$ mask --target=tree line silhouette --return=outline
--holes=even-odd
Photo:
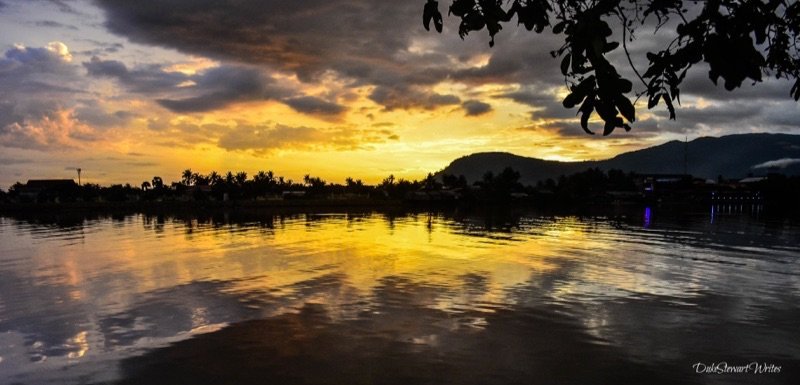
[[[535,185],[523,185],[520,181],[521,173],[507,166],[499,173],[487,172],[478,180],[470,182],[462,175],[430,173],[420,180],[408,180],[390,175],[374,186],[348,176],[343,183],[330,182],[307,173],[299,182],[276,174],[271,171],[259,171],[251,176],[245,171],[220,173],[214,171],[204,174],[187,169],[182,172],[179,181],[167,183],[158,175],[136,187],[130,184],[105,186],[91,183],[80,185],[73,182],[52,191],[42,191],[36,196],[31,195],[29,187],[17,181],[7,192],[0,191],[0,203],[91,202],[166,202],[177,201],[212,202],[229,202],[289,200],[395,201],[409,201],[439,203],[448,202],[506,204],[515,202],[557,206],[620,203],[647,203],[647,197],[643,183],[645,176],[619,170],[604,171],[598,168],[591,168],[578,173],[540,181]],[[788,206],[799,206],[795,197],[800,195],[800,176],[772,175],[762,181],[744,187],[732,181],[719,180],[718,184],[709,184],[704,180],[685,176],[681,182],[671,187],[672,198],[699,203],[707,201],[714,191],[725,192],[757,191],[770,202]]]
[[[79,185],[73,183],[46,194],[40,194],[38,199],[27,194],[28,186],[19,182],[10,187],[7,193],[0,191],[0,202],[18,202],[53,201],[56,196],[59,202],[82,201],[86,202],[101,201],[117,202],[132,201],[192,200],[197,201],[230,201],[288,199],[358,199],[465,200],[498,200],[554,193],[565,196],[579,196],[586,191],[596,191],[623,187],[630,190],[635,189],[634,175],[612,170],[607,173],[594,168],[572,176],[563,176],[557,181],[551,179],[536,186],[524,186],[520,181],[520,173],[508,167],[496,174],[488,171],[481,179],[471,183],[463,176],[445,174],[438,176],[430,173],[420,180],[409,180],[389,175],[377,184],[372,185],[348,176],[343,183],[330,182],[308,173],[299,181],[277,175],[272,171],[259,171],[251,176],[245,171],[220,173],[215,171],[205,174],[186,169],[182,172],[178,181],[167,183],[159,175],[136,186],[129,184],[118,184],[106,186],[90,183]]]
[[[210,200],[244,200],[298,198],[345,198],[349,197],[394,198],[401,198],[412,191],[442,188],[442,184],[435,181],[433,174],[429,174],[421,180],[408,180],[390,175],[375,185],[369,185],[358,179],[347,177],[343,183],[328,182],[320,177],[307,174],[299,181],[277,175],[272,171],[259,171],[251,176],[244,171],[220,173],[215,171],[204,174],[187,169],[182,172],[179,180],[169,183],[158,175],[136,186],[131,184],[118,184],[107,186],[91,183],[80,185],[59,186],[57,194],[44,194],[44,200],[51,201],[57,196],[61,202],[102,200],[115,202],[137,200],[147,201],[177,199]],[[32,202],[38,200],[26,195],[28,188],[25,184],[18,182],[9,188],[8,192],[0,191],[0,202]]]

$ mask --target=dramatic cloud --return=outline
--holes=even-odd
[[[442,95],[421,87],[441,83],[456,67],[455,58],[446,54],[412,48],[418,41],[434,38],[418,28],[420,5],[412,2],[356,2],[348,0],[308,1],[288,4],[284,1],[243,0],[234,6],[225,3],[172,0],[156,3],[120,1],[98,1],[108,17],[107,28],[136,42],[175,48],[185,52],[227,61],[252,63],[277,71],[294,74],[303,82],[315,82],[332,73],[347,80],[347,87],[376,86],[370,99],[390,110],[414,108],[432,109],[438,106],[461,103],[452,95]],[[471,46],[462,42],[462,48]]]
[[[58,150],[80,148],[80,142],[95,142],[103,135],[97,130],[123,126],[136,117],[136,113],[115,108],[104,102],[91,89],[91,83],[82,73],[78,64],[73,63],[73,54],[63,42],[52,42],[43,47],[27,47],[19,44],[6,51],[0,59],[0,146],[39,150]],[[111,65],[103,69],[111,74]]]
[[[183,73],[175,71],[168,71],[161,65],[146,65],[138,67],[134,69],[129,69],[123,62],[112,60],[102,60],[95,56],[88,62],[82,63],[89,75],[95,77],[103,77],[112,78],[118,81],[129,90],[133,92],[149,94],[176,91],[182,85],[192,80],[192,77]]]
[[[384,106],[386,110],[419,108],[428,110],[443,106],[459,104],[461,102],[460,98],[454,95],[445,95],[414,88],[402,86],[388,87],[380,86],[375,88],[369,96],[369,99],[379,104]]]
[[[204,56],[270,65],[277,69],[294,72],[306,79],[314,78],[330,68],[349,63],[353,65],[370,63],[369,67],[391,66],[381,62],[407,47],[410,33],[406,20],[419,19],[420,5],[412,2],[356,2],[348,0],[314,0],[288,3],[280,0],[243,0],[235,3],[188,0],[168,0],[156,2],[134,2],[123,0],[103,0],[96,3],[107,12],[106,26],[112,31],[138,42],[165,46]]]
[[[708,130],[714,130],[710,133],[718,135],[727,133],[760,131],[768,127],[774,130],[796,130],[800,124],[800,118],[797,114],[797,104],[792,100],[760,102],[754,100],[734,99],[724,103],[716,103],[702,107],[692,106],[684,106],[677,111],[677,120],[669,120],[667,112],[657,108],[652,110],[658,118],[656,124],[642,128],[639,121],[634,127],[638,129],[646,129],[661,132],[690,133],[709,134]]]
[[[112,78],[132,92],[157,96],[156,103],[174,112],[183,113],[204,112],[223,108],[238,102],[274,100],[291,95],[292,91],[280,86],[271,78],[257,68],[241,65],[225,65],[208,69],[194,74],[188,74],[172,70],[162,65],[146,65],[130,69],[123,62],[111,60],[102,60],[94,56],[92,60],[83,64],[90,76]]]
[[[527,105],[533,107],[541,107],[545,105],[557,103],[557,101],[551,90],[535,88],[536,87],[527,87],[527,88],[505,93],[494,95],[495,98],[505,98],[510,99],[518,103]]]
[[[681,85],[681,95],[692,95],[718,101],[747,101],[751,103],[777,101],[786,101],[790,100],[790,91],[792,84],[785,80],[766,77],[763,82],[759,82],[754,84],[750,82],[743,82],[742,86],[732,91],[727,91],[724,87],[721,80],[716,86],[708,77],[709,70],[707,64],[701,63],[694,66],[692,70],[688,72],[687,77]]]
[[[781,159],[769,161],[756,165],[752,167],[753,169],[768,168],[778,168],[783,169],[793,165],[800,164],[800,159],[794,158],[783,158]]]
[[[196,75],[188,77],[189,82],[176,85],[185,91],[198,95],[189,98],[177,100],[162,99],[157,102],[163,106],[175,112],[202,112],[221,108],[237,102],[267,100],[279,98],[289,94],[289,91],[275,84],[274,80],[266,76],[259,70],[252,68],[240,66],[222,66],[207,70]],[[182,84],[191,84],[182,88]]]
[[[40,150],[58,150],[77,149],[79,142],[95,141],[99,139],[93,129],[74,119],[69,112],[64,110],[55,112],[51,116],[43,117],[37,120],[27,119],[21,123],[14,123],[0,128],[0,146],[25,149]]]
[[[465,111],[467,116],[478,116],[483,115],[492,111],[492,107],[490,104],[482,102],[478,100],[469,100],[462,103],[462,107]]]
[[[339,115],[346,111],[346,107],[338,104],[329,102],[319,98],[311,96],[304,96],[302,97],[291,98],[284,100],[286,104],[296,111],[306,114],[316,115],[331,116]]]
[[[5,85],[10,85],[18,87],[23,86],[36,78],[38,85],[46,84],[45,80],[64,80],[55,78],[54,75],[70,75],[75,74],[75,68],[70,64],[72,56],[65,44],[58,42],[51,42],[47,46],[40,48],[26,47],[22,45],[16,45],[5,52],[4,56],[0,61],[0,80]],[[49,85],[54,88],[60,88],[56,85]]]
[[[509,99],[532,108],[531,115],[532,120],[552,119],[565,120],[575,120],[577,110],[572,109],[567,109],[563,107],[562,102],[556,94],[558,90],[558,85],[549,84],[541,82],[537,82],[514,91],[492,95],[493,98]],[[578,131],[582,131],[577,125],[573,125]]]
[[[297,91],[278,85],[276,81],[257,68],[247,65],[223,65],[192,74],[186,74],[158,65],[145,65],[131,70],[123,62],[111,60],[102,60],[94,56],[92,60],[83,64],[90,76],[113,78],[132,92],[160,96],[156,101],[161,106],[177,113],[195,113],[217,110],[239,102],[274,100],[284,103],[296,111],[305,114],[326,117],[334,117],[342,114],[347,110],[345,106],[316,97],[303,95],[299,96]]]
[[[69,109],[76,105],[75,96],[84,93],[76,88],[80,85],[77,68],[71,62],[73,57],[64,43],[53,42],[40,48],[17,45],[6,51],[0,61],[0,145],[8,147],[43,149],[49,146],[67,146],[74,139],[88,136],[89,129],[74,121]]]
[[[516,28],[501,32],[506,38],[496,44],[494,48],[488,52],[491,56],[485,65],[468,67],[454,71],[452,75],[453,79],[470,84],[499,83],[516,83],[528,85],[536,84],[541,88],[550,88],[564,85],[564,78],[559,69],[558,61],[551,56],[549,51],[560,47],[563,43],[559,37],[551,34],[536,34],[521,28]],[[477,39],[480,35],[468,38]],[[459,50],[457,46],[450,49]]]
[[[289,4],[278,0],[242,0],[235,4],[186,0],[168,0],[156,3],[107,0],[96,3],[106,11],[108,29],[137,42],[173,48],[185,52],[228,61],[255,63],[277,71],[294,74],[302,81],[315,82],[332,73],[347,80],[346,87],[373,86],[369,99],[387,109],[430,109],[463,103],[457,95],[434,92],[433,87],[446,80],[473,86],[492,84],[516,85],[522,87],[518,93],[508,93],[505,97],[532,106],[532,119],[574,121],[575,111],[564,109],[556,93],[565,86],[557,61],[549,53],[563,44],[563,37],[547,33],[537,34],[509,25],[498,35],[496,47],[487,49],[485,31],[473,33],[464,42],[458,39],[456,31],[457,18],[445,18],[445,34],[426,33],[420,26],[421,5],[414,2],[360,2],[349,0],[315,0]],[[713,85],[707,78],[707,68],[701,63],[691,70],[681,93],[686,100],[696,97],[722,101],[737,98],[765,107],[771,100],[788,100],[788,84],[782,81],[768,80],[756,87],[746,85],[736,92],[729,93]],[[636,36],[640,38],[628,47],[637,66],[646,67],[645,53],[663,48],[671,38],[666,34],[655,34],[655,25],[645,24]],[[712,121],[694,120],[692,112],[683,114],[679,112],[679,122],[663,125],[670,130],[683,130],[717,124]],[[624,76],[635,79],[622,50],[618,49],[609,55]],[[486,103],[479,94],[468,97]]]

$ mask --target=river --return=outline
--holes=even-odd
[[[800,384],[800,228],[797,221],[761,217],[758,213],[728,213],[718,210],[684,215],[650,208],[621,215],[581,216],[516,212],[282,213],[219,213],[211,215],[125,215],[0,217],[0,384],[563,384],[682,383],[711,384]]]

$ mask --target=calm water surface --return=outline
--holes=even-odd
[[[0,383],[7,384],[250,384],[622,384],[627,383],[800,384],[800,229],[796,222],[767,220],[748,215],[702,214],[669,219],[649,210],[620,217],[543,216],[531,214],[395,214],[367,213],[278,215],[264,214],[194,217],[137,215],[84,218],[59,217],[27,219],[0,217]],[[696,373],[717,364],[744,366],[757,362],[747,373]]]

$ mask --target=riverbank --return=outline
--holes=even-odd
[[[472,211],[476,209],[523,209],[544,212],[567,213],[572,214],[638,211],[647,207],[657,207],[677,213],[703,212],[712,207],[723,207],[722,211],[729,211],[735,209],[741,212],[752,211],[789,215],[792,211],[778,210],[767,205],[716,205],[703,202],[684,201],[656,202],[639,201],[623,202],[560,202],[529,199],[517,199],[498,201],[478,200],[418,201],[399,199],[352,198],[346,199],[325,199],[250,200],[222,201],[208,200],[204,201],[188,200],[97,202],[0,203],[0,214],[107,213],[194,213],[232,211],[314,212],[337,211],[407,211],[446,210],[455,209]]]
[[[244,209],[286,209],[335,208],[339,209],[358,208],[381,208],[402,207],[403,201],[399,200],[346,199],[299,199],[295,200],[250,200],[222,202],[218,201],[161,201],[87,202],[49,203],[6,203],[0,204],[0,213],[39,212],[91,212],[114,211],[151,212],[168,211],[194,211]]]
[[[605,217],[643,217],[650,210],[657,210],[661,216],[679,217],[703,215],[719,216],[746,215],[762,218],[785,219],[800,221],[800,207],[775,204],[718,204],[688,201],[650,202],[645,201],[631,202],[559,202],[531,200],[481,201],[411,201],[399,199],[379,199],[361,198],[356,199],[245,200],[224,202],[218,201],[154,201],[38,203],[0,203],[0,216],[32,219],[122,216],[138,214],[183,217],[201,217],[221,215],[254,218],[266,215],[318,214],[331,213],[378,213],[390,215],[400,215],[408,213],[437,213],[467,215],[487,213],[528,214],[532,213],[551,216]]]

